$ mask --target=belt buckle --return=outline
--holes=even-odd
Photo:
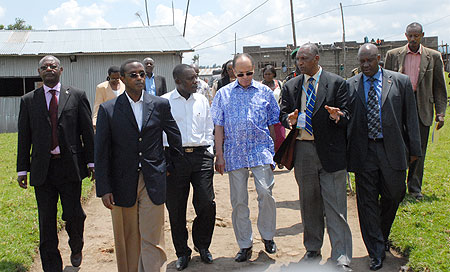
[[[189,148],[185,148],[185,152],[188,153],[192,153],[194,150],[194,148],[190,147]]]

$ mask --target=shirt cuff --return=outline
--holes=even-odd
[[[95,164],[93,163],[88,163],[88,167],[90,168],[94,168],[95,166]]]
[[[20,171],[16,173],[18,174],[16,175],[21,176],[26,176],[27,175],[27,171]]]

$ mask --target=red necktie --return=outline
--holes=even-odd
[[[51,90],[49,91],[52,95],[52,97],[49,106],[49,112],[52,128],[52,141],[51,150],[54,150],[59,144],[58,142],[57,129],[58,101],[56,95],[56,90]]]

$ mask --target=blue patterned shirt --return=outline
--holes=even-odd
[[[224,126],[224,149],[225,171],[232,171],[242,168],[273,164],[274,144],[269,131],[268,126],[273,125],[279,122],[279,115],[280,109],[271,89],[259,82],[253,80],[250,86],[246,89],[240,86],[237,80],[219,89],[214,99],[211,108],[211,114],[214,124],[220,126]]]

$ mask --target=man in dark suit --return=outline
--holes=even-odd
[[[53,56],[45,56],[40,60],[38,71],[43,81],[43,86],[23,96],[21,100],[18,124],[18,151],[17,160],[18,182],[21,188],[27,189],[27,172],[30,172],[30,185],[34,186],[38,209],[39,218],[40,244],[39,248],[44,271],[62,271],[63,266],[61,257],[58,247],[57,224],[57,208],[58,196],[61,200],[63,212],[62,218],[66,223],[66,230],[69,236],[69,244],[72,252],[71,261],[73,266],[77,267],[81,264],[82,256],[84,223],[86,216],[80,204],[82,179],[90,175],[94,179],[93,171],[94,151],[93,130],[91,118],[91,110],[85,92],[68,86],[61,85],[60,76],[63,70],[58,59]]]
[[[97,128],[95,138],[95,157],[97,177],[97,196],[102,198],[104,206],[111,210],[113,225],[118,271],[165,271],[167,258],[164,248],[164,204],[166,197],[166,161],[164,155],[162,131],[166,132],[174,164],[178,163],[182,152],[181,135],[175,121],[172,116],[168,100],[148,94],[144,91],[144,80],[145,76],[144,67],[138,60],[127,60],[120,67],[121,79],[126,87],[124,93],[116,98],[100,105],[97,122]]]
[[[301,46],[297,53],[297,64],[302,74],[288,81],[283,87],[280,119],[283,125],[296,135],[294,171],[299,188],[302,222],[304,229],[304,242],[307,252],[303,258],[305,262],[319,262],[321,258],[321,248],[323,243],[324,229],[324,215],[327,219],[327,226],[332,248],[331,257],[341,271],[352,271],[349,266],[352,256],[352,245],[351,232],[347,222],[346,167],[346,128],[349,116],[347,108],[347,92],[345,80],[337,75],[324,71],[319,65],[319,50],[315,44],[308,43]]]
[[[405,184],[406,172],[409,162],[415,161],[421,154],[417,112],[411,83],[408,77],[399,73],[383,69],[379,66],[380,56],[375,45],[369,43],[364,45],[359,49],[358,56],[362,73],[347,80],[349,93],[349,105],[352,115],[348,130],[348,170],[355,173],[358,211],[363,239],[369,254],[371,270],[379,270],[382,266],[382,262],[385,257],[385,251],[389,251],[388,237],[399,205],[404,197],[406,188]]]
[[[409,43],[402,47],[387,51],[385,68],[405,74],[409,76],[411,81],[416,101],[418,114],[422,156],[409,166],[407,182],[409,194],[413,196],[418,200],[423,199],[422,190],[422,185],[424,168],[424,164],[430,128],[434,119],[437,124],[437,129],[440,129],[444,124],[444,119],[447,101],[447,92],[445,82],[442,57],[440,52],[423,46],[421,42],[424,36],[423,27],[418,23],[412,23],[407,26],[405,35]],[[435,116],[432,115],[435,110]]]
[[[153,59],[149,57],[148,57],[143,60],[146,75],[145,80],[145,91],[150,94],[157,96],[161,96],[166,93],[167,93],[166,81],[165,77],[153,74],[153,70],[155,66],[155,63]]]

